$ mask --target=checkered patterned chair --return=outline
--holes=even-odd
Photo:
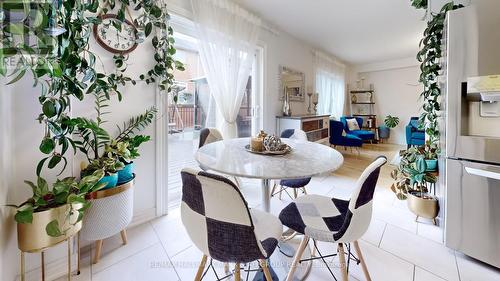
[[[219,130],[215,128],[204,128],[200,131],[199,144],[199,148],[207,144],[223,140],[223,137]]]
[[[278,194],[280,200],[283,192],[287,192],[286,189],[291,188],[294,194],[294,198],[297,198],[298,193],[297,190],[301,189],[304,194],[307,194],[305,187],[310,182],[311,178],[301,178],[297,179],[293,179],[281,180],[279,184],[280,185],[279,190],[275,192],[277,185],[275,184],[271,192],[271,196]],[[281,134],[281,138],[288,138],[303,141],[308,141],[306,133],[302,130],[298,129],[285,129]]]
[[[279,217],[283,224],[299,233],[304,234],[304,237],[294,258],[293,263],[286,279],[288,281],[292,280],[295,270],[297,264],[300,260],[304,250],[310,239],[312,239],[316,247],[316,241],[333,242],[338,244],[338,255],[340,260],[343,277],[343,280],[347,281],[347,270],[345,264],[345,256],[343,244],[347,243],[353,243],[358,256],[357,260],[360,262],[364,273],[367,280],[371,280],[359,246],[357,240],[362,237],[367,230],[371,220],[373,199],[374,192],[381,168],[387,161],[386,157],[380,156],[367,167],[358,180],[355,188],[349,201],[317,195],[307,195],[300,197],[283,209],[280,214]],[[348,258],[351,259],[350,249],[350,245]],[[320,258],[323,258],[320,253]]]
[[[247,203],[234,183],[224,177],[206,172],[184,169],[181,173],[183,185],[182,190],[181,219],[191,239],[196,247],[203,252],[203,258],[197,273],[195,280],[201,280],[204,274],[207,257],[224,263],[235,263],[235,279],[240,280],[240,263],[247,263],[258,260],[265,276],[268,281],[273,281],[266,261],[275,250],[282,232],[282,225],[277,217],[258,210],[248,208]],[[207,270],[212,266],[211,261]]]

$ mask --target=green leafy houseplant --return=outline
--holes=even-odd
[[[418,9],[426,9],[428,5],[428,0],[410,0],[413,7],[417,8]]]
[[[102,117],[107,114],[103,109],[108,107],[106,100],[102,100],[102,96],[96,95],[95,109],[97,114],[96,120],[84,118],[79,118],[75,119],[79,140],[75,140],[76,147],[88,157],[89,165],[81,172],[85,175],[93,172],[96,170],[103,170],[108,174],[112,174],[123,168],[132,158],[139,156],[137,149],[140,144],[150,139],[150,136],[136,136],[135,134],[143,130],[152,123],[156,114],[157,110],[153,107],[145,111],[145,113],[132,118],[121,127],[117,126],[119,132],[116,138],[112,139],[107,131],[101,127],[107,121]]]
[[[384,122],[385,126],[387,126],[389,128],[394,128],[398,125],[400,121],[399,117],[389,115],[385,118]]]
[[[86,150],[87,157],[92,152],[97,160],[99,148],[109,139],[109,134],[101,128],[98,122],[79,117],[73,118],[68,114],[72,101],[81,101],[89,94],[99,95],[101,101],[110,99],[111,94],[116,94],[120,101],[122,97],[120,88],[129,84],[136,85],[137,81],[126,75],[128,57],[117,55],[112,58],[116,68],[114,72],[108,73],[99,70],[98,63],[102,60],[89,47],[92,25],[100,23],[99,7],[104,1],[91,0],[87,1],[0,1],[0,15],[3,20],[5,13],[12,11],[25,11],[24,18],[17,22],[0,22],[0,75],[11,78],[7,85],[13,84],[21,80],[27,73],[35,80],[33,85],[41,88],[38,97],[41,109],[38,120],[46,129],[38,149],[46,156],[37,164],[36,173],[39,178],[44,167],[51,169],[62,166],[60,174],[65,170],[68,162],[66,155],[70,148],[77,153],[77,144],[72,137],[76,131],[84,130],[89,135],[84,135],[87,139],[86,146],[78,146],[79,150]],[[119,6],[118,21],[113,23],[114,28],[120,29],[125,17],[125,8],[133,3],[139,15],[134,22],[140,31],[138,43],[143,43],[149,35],[154,35],[152,39],[154,66],[138,78],[149,84],[157,82],[162,92],[169,90],[168,86],[173,84],[172,70],[176,69],[183,70],[183,65],[173,59],[174,47],[173,31],[167,24],[169,18],[164,1],[136,0],[108,0],[111,9]],[[15,220],[25,221],[28,213],[33,209],[38,210],[38,205],[23,204],[18,209],[21,213]],[[117,168],[109,160],[100,166]],[[13,70],[9,70],[7,63],[14,61],[16,66]],[[63,182],[70,183],[68,178],[58,182],[57,187]],[[46,189],[45,181],[40,181],[41,186]],[[105,8],[101,10],[105,15],[109,10]],[[46,208],[54,207],[47,203]],[[35,202],[44,203],[40,199]]]
[[[391,186],[391,190],[395,193],[397,198],[404,201],[407,197],[408,193],[418,193],[422,195],[427,192],[427,183],[435,183],[437,180],[436,176],[427,170],[427,166],[425,158],[422,154],[421,148],[416,147],[412,147],[407,150],[404,150],[400,152],[401,159],[400,164],[396,169],[392,171],[391,176],[395,181]]]
[[[420,96],[424,99],[423,112],[419,118],[422,129],[425,129],[426,133],[431,143],[438,143],[440,136],[438,122],[439,112],[441,109],[441,102],[440,98],[441,94],[438,78],[442,69],[441,63],[442,53],[442,42],[444,29],[444,25],[447,11],[454,10],[463,7],[463,5],[455,5],[452,1],[443,6],[439,13],[433,14],[431,20],[427,22],[427,27],[424,32],[424,37],[420,42],[420,50],[417,55],[417,59],[421,63],[420,67],[421,73],[419,81],[424,84],[424,90]],[[417,1],[412,2],[416,3]]]
[[[124,164],[129,164],[133,160],[139,157],[140,155],[138,151],[139,146],[143,143],[150,141],[151,137],[143,135],[136,135],[130,138],[125,138],[121,141],[112,140],[111,144],[107,145],[105,148],[105,152],[108,157],[116,159]]]
[[[128,56],[116,55],[113,60],[117,71],[110,73],[99,71],[97,65],[100,60],[99,56],[89,48],[89,43],[92,33],[92,26],[101,22],[99,12],[108,13],[108,8],[98,7],[105,2],[97,0],[88,1],[56,1],[54,7],[51,1],[39,1],[32,3],[20,1],[16,2],[0,3],[1,12],[16,11],[26,11],[25,18],[18,22],[1,24],[0,75],[13,77],[8,84],[17,83],[26,73],[31,73],[35,86],[39,86],[41,90],[38,99],[42,109],[37,121],[45,126],[45,134],[39,146],[40,151],[46,155],[38,164],[37,173],[39,176],[45,164],[50,170],[62,165],[61,174],[68,162],[65,156],[71,146],[76,153],[76,147],[71,137],[75,129],[75,124],[68,113],[72,97],[82,101],[86,94],[101,93],[109,100],[111,94],[117,94],[121,100],[121,91],[119,87],[129,83],[135,85],[136,80],[126,76]],[[152,36],[154,66],[138,78],[148,83],[157,83],[161,91],[169,91],[174,79],[172,73],[174,69],[183,70],[183,64],[173,59],[175,53],[173,31],[167,24],[169,17],[164,1],[136,0],[108,0],[109,8],[118,10],[118,20],[112,24],[117,29],[121,28],[120,21],[124,22],[126,8],[132,4],[139,15],[134,22],[139,31],[139,43],[145,42],[146,37]],[[63,28],[66,32],[56,36],[46,31],[52,27]],[[17,59],[15,69],[9,72],[6,61]],[[21,40],[31,35],[35,40]],[[24,42],[35,42],[29,46]]]
[[[46,179],[39,177],[36,184],[29,181],[25,181],[32,189],[33,193],[32,197],[20,205],[16,206],[17,210],[15,217],[16,222],[23,224],[28,223],[32,223],[33,217],[33,213],[40,212],[67,204],[71,205],[71,212],[78,212],[78,218],[75,224],[79,222],[83,219],[84,212],[88,208],[90,204],[85,197],[88,193],[96,191],[102,188],[103,184],[98,184],[99,180],[104,176],[104,172],[99,170],[79,180],[73,177],[68,177],[61,180],[57,180],[50,189]],[[64,234],[64,230],[61,230],[57,220],[53,220],[47,225],[46,229],[47,235],[55,237],[60,236]],[[80,208],[74,209],[76,203],[82,204]]]

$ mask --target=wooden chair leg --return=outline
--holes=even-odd
[[[229,270],[229,263],[225,262],[224,265],[224,273],[227,275],[229,275],[230,271]]]
[[[289,271],[287,276],[286,281],[292,281],[293,279],[294,274],[296,270],[297,265],[299,262],[308,243],[309,239],[309,237],[305,235],[304,236],[302,242],[301,242],[293,260]]]
[[[94,257],[93,264],[97,264],[100,258],[102,248],[103,240],[97,240],[95,244],[95,253]]]
[[[280,201],[282,198],[283,187],[284,186],[280,185],[279,198]]]
[[[305,196],[306,194],[307,196],[307,192],[305,187],[302,187],[302,190]]]
[[[344,250],[343,245],[342,243],[338,243],[338,254],[340,262],[340,267],[342,274],[342,280],[344,281],[348,281],[347,266],[345,258],[345,254]]]
[[[126,231],[125,229],[120,232],[123,244],[124,245],[126,245],[128,242]]]
[[[295,188],[293,188],[294,199],[295,198],[296,200],[298,196],[297,192],[297,189]]]
[[[241,281],[240,268],[240,263],[236,263],[235,266],[234,280],[237,281]]]
[[[200,264],[196,275],[194,280],[196,281],[200,281],[206,265],[207,260],[207,256],[205,255],[203,255],[202,259]]]
[[[266,278],[266,281],[273,281],[272,278],[271,274],[268,267],[267,260],[262,259],[260,260],[259,261],[260,265],[263,271]]]
[[[367,281],[371,281],[371,278],[366,264],[360,248],[359,245],[358,241],[354,241],[353,243],[357,254],[360,261],[361,266],[364,274]]]

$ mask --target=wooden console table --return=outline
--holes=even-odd
[[[303,130],[306,134],[309,141],[321,143],[328,143],[330,134],[329,122],[330,116],[328,115],[299,115],[295,116],[276,116],[276,135],[280,135],[284,130],[289,129],[299,129]]]

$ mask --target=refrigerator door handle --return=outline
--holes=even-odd
[[[493,179],[500,180],[500,173],[498,173],[490,171],[474,168],[469,167],[465,167],[465,169],[470,175],[474,175],[484,177]]]

